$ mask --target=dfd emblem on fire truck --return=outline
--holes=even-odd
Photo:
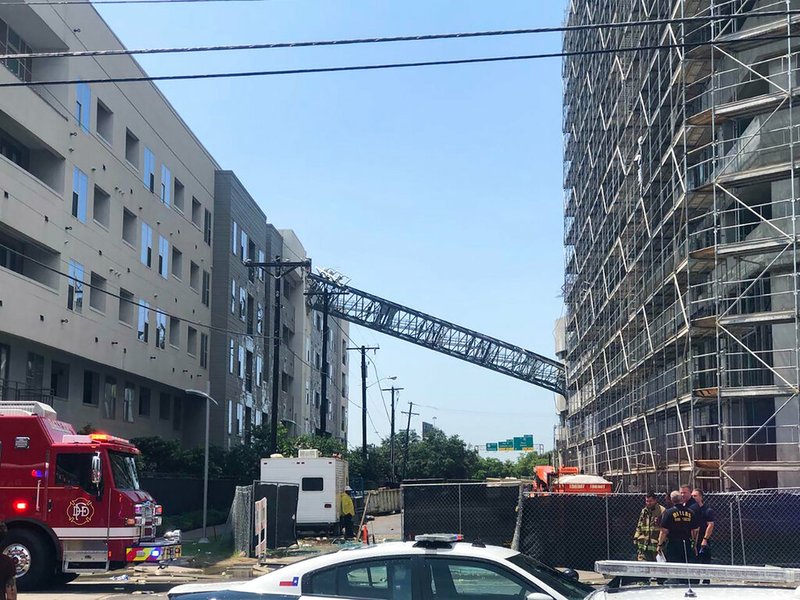
[[[83,498],[77,498],[70,502],[67,508],[67,515],[70,522],[76,525],[84,525],[90,522],[94,514],[94,508],[90,500]]]

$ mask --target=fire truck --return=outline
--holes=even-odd
[[[607,495],[612,492],[612,483],[599,476],[582,474],[577,467],[561,467],[556,470],[553,466],[541,465],[535,467],[534,480],[534,492],[543,492],[578,494]]]
[[[17,584],[20,589],[40,589],[55,580],[66,582],[83,573],[97,573],[125,567],[130,563],[160,563],[177,558],[181,555],[180,532],[170,532],[163,539],[156,538],[156,531],[161,522],[162,507],[140,486],[135,461],[139,450],[128,441],[106,434],[79,435],[70,424],[60,421],[52,407],[36,402],[0,402],[0,517],[8,526],[8,535],[0,543],[0,550],[14,559],[17,567]]]

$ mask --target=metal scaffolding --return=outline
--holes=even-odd
[[[798,308],[798,137],[800,130],[797,77],[800,28],[800,0],[570,0],[567,25],[671,19],[667,24],[572,30],[564,35],[565,52],[608,50],[563,59],[564,101],[565,272],[567,400],[556,435],[561,461],[610,477],[622,490],[668,489],[687,481],[711,490],[800,485],[800,408],[798,404],[800,328]]]

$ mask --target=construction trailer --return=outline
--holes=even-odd
[[[660,20],[658,24],[572,29],[565,33],[563,64],[565,303],[563,358],[566,366],[566,392],[556,436],[560,461],[609,478],[618,490],[668,489],[689,481],[712,491],[800,485],[800,417],[798,403],[798,245],[800,106],[796,109],[800,16],[799,0],[569,0],[566,18],[568,26]]]

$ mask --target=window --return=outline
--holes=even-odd
[[[145,146],[144,151],[144,159],[143,182],[145,187],[151,192],[155,192],[155,165],[156,163],[155,156],[149,148]]]
[[[123,240],[131,246],[135,248],[136,242],[136,225],[137,217],[133,213],[126,209],[123,209],[123,217],[122,236]]]
[[[55,486],[74,487],[79,487],[91,495],[96,495],[98,491],[96,484],[92,483],[91,475],[92,471],[91,465],[93,455],[89,453],[83,452],[81,453],[61,453],[56,457],[55,482]]]
[[[236,409],[237,407],[236,416],[236,431],[237,435],[241,436],[243,432],[244,418],[244,408],[242,404],[237,404]]]
[[[256,319],[257,321],[257,330],[256,328],[258,334],[264,334],[264,308],[262,304],[258,302],[257,307]]]
[[[164,350],[166,346],[166,336],[167,316],[162,312],[157,310],[155,311],[156,321],[156,339],[155,343],[157,348]]]
[[[246,306],[246,333],[249,335],[253,335],[254,325],[254,314],[255,302],[253,296],[247,293]]]
[[[108,419],[115,419],[116,413],[117,387],[117,383],[114,377],[106,376],[105,381],[102,410],[103,408],[103,418]]]
[[[233,432],[233,402],[229,400],[228,403],[228,423],[227,432],[230,436]]]
[[[174,181],[173,200],[173,205],[175,209],[184,214],[185,206],[185,186],[176,177],[172,180]]]
[[[146,223],[142,222],[141,227],[141,236],[140,259],[143,264],[149,268],[152,266],[152,255],[153,233],[152,228]]]
[[[237,374],[239,378],[244,379],[245,355],[245,347],[239,344],[238,349]]]
[[[175,317],[170,317],[169,322],[169,341],[170,345],[177,348],[180,344],[180,319]]]
[[[202,288],[201,297],[202,303],[206,306],[210,306],[210,273],[203,269],[202,274]]]
[[[264,267],[259,267],[258,270],[259,275],[258,275],[260,280],[264,282],[265,276],[265,271]],[[262,262],[261,263],[265,262],[265,252],[259,249],[258,254],[258,262]]]
[[[110,196],[96,185],[94,188],[93,217],[94,221],[106,228],[109,228],[110,218]]]
[[[235,343],[232,337],[229,341],[229,373],[232,374],[234,373],[235,361]]]
[[[169,243],[167,239],[159,235],[158,270],[162,278],[168,279],[168,274],[169,248]]]
[[[126,161],[134,167],[138,169],[139,165],[139,139],[128,129],[126,129],[125,152]]]
[[[151,392],[150,388],[142,386],[139,391],[139,402],[138,415],[140,416],[149,417],[150,413],[151,397]]]
[[[99,397],[99,374],[96,373],[89,370],[84,370],[83,387],[83,404],[97,406]]]
[[[249,258],[248,253],[249,245],[248,240],[248,236],[245,231],[241,228],[240,243],[240,254],[242,262],[246,262]]]
[[[262,385],[263,379],[263,359],[261,355],[257,353],[256,358],[256,386],[259,387]]]
[[[169,420],[171,416],[171,398],[170,394],[161,392],[159,400],[159,418],[163,420]]]
[[[192,261],[190,261],[190,288],[195,291],[199,291],[200,281],[200,269],[198,265]]]
[[[147,343],[149,339],[149,305],[145,300],[140,300],[139,303],[138,319],[137,334],[137,340]]]
[[[251,239],[248,243],[247,258],[248,260],[252,260],[256,255],[256,251],[254,242]],[[252,269],[248,269],[248,277],[251,282],[255,282],[256,274],[257,269]]]
[[[346,397],[347,395],[347,384],[346,373],[342,371],[341,376],[341,393],[342,397]]]
[[[243,286],[239,288],[239,317],[242,322],[246,321],[247,295],[246,289]]]
[[[68,283],[67,308],[77,313],[82,312],[83,300],[84,274],[84,266],[71,258],[68,264]]]
[[[180,280],[183,278],[182,265],[182,252],[173,245],[172,250],[172,263],[171,267],[173,276]]]
[[[160,199],[165,205],[170,206],[171,198],[170,198],[172,186],[171,173],[169,169],[166,165],[162,165],[161,176],[161,182]]]
[[[245,366],[245,389],[248,393],[253,391],[253,353],[248,350],[246,351]]]
[[[77,84],[76,91],[75,119],[85,133],[89,133],[90,121],[91,92],[88,84],[82,82]]]
[[[236,280],[232,279],[231,284],[231,313],[236,315],[237,297]]]
[[[206,244],[210,246],[212,242],[212,218],[211,211],[207,209],[204,209],[204,240]]]
[[[69,372],[70,368],[68,364],[56,361],[51,361],[51,376],[50,391],[53,396],[66,400],[69,398]],[[0,379],[0,388],[3,383]]]
[[[435,558],[426,558],[424,570],[435,600],[455,600],[486,596],[488,593],[495,600],[524,598],[527,594],[542,591],[500,566],[466,559]]]
[[[44,386],[44,356],[37,354],[34,352],[28,352],[28,361],[25,366],[25,386],[30,390],[41,390]]]
[[[301,487],[302,491],[323,491],[324,487],[324,481],[322,477],[303,477],[301,480]]]
[[[201,332],[200,337],[200,368],[208,368],[208,346],[209,338],[207,334]]]
[[[134,321],[134,294],[120,287],[119,300],[118,320],[131,326],[133,326]]]
[[[181,429],[182,419],[182,399],[178,397],[174,397],[173,422],[173,430],[178,431]]]
[[[86,174],[78,168],[74,166],[73,175],[73,189],[71,214],[80,221],[86,223],[86,218],[88,187],[88,178]]]
[[[96,104],[97,108],[97,120],[96,129],[99,136],[104,140],[110,144],[113,142],[113,113],[98,99]]]
[[[133,410],[135,399],[135,388],[134,383],[126,382],[124,386],[123,395],[123,403],[122,407],[123,411],[123,421],[128,422],[133,422],[134,418]]]
[[[107,280],[101,276],[93,272],[92,272],[90,276],[91,287],[90,292],[90,306],[91,308],[100,312],[105,313],[107,296],[106,292],[107,284]]]
[[[238,225],[236,221],[232,221],[232,232],[231,243],[232,243],[231,247],[233,255],[236,256],[238,252],[238,242],[239,244],[238,235]]]
[[[196,356],[197,350],[197,330],[189,325],[188,329],[187,342],[187,353],[192,356]]]
[[[191,219],[193,224],[199,229],[201,224],[201,211],[202,207],[200,202],[194,197],[192,197],[192,208]]]
[[[8,27],[6,23],[0,19],[0,50],[7,54],[30,54],[33,50],[12,28]],[[22,59],[8,58],[2,61],[2,62],[10,72],[23,81],[30,82],[32,78],[32,58]]]

